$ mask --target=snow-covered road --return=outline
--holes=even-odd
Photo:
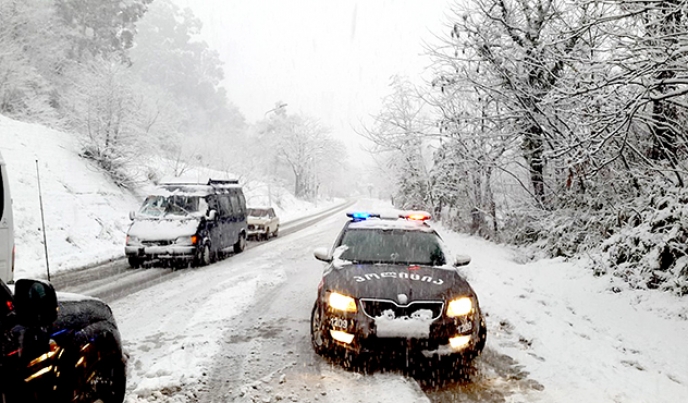
[[[486,310],[489,331],[486,351],[476,362],[477,373],[467,382],[449,384],[384,366],[370,374],[353,373],[330,363],[313,353],[309,338],[309,317],[323,265],[312,257],[314,247],[330,244],[346,219],[343,215],[329,218],[312,227],[255,247],[227,260],[205,268],[185,271],[177,277],[112,303],[130,359],[127,402],[371,402],[582,402],[688,402],[688,302],[670,295],[629,291],[611,293],[609,279],[594,277],[579,264],[549,261],[522,264],[516,252],[478,239],[441,231],[452,250],[472,255],[473,263],[464,269]]]

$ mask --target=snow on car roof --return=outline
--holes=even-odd
[[[161,185],[166,184],[189,185],[208,185],[212,182],[227,182],[222,185],[231,185],[229,184],[238,185],[238,179],[227,176],[223,176],[219,177],[215,175],[214,176],[204,175],[197,175],[186,176],[176,177],[167,177],[163,178],[160,182]]]
[[[208,185],[198,185],[176,184],[161,184],[148,193],[151,196],[170,196],[174,195],[197,196],[206,196],[215,192],[212,187]]]
[[[364,220],[351,222],[348,227],[350,229],[389,229],[410,230],[428,232],[434,232],[434,230],[422,221],[416,220],[398,219],[394,220],[388,219],[383,219],[371,218]]]
[[[212,194],[222,193],[221,189],[240,189],[243,187],[238,184],[216,184],[212,185],[206,184],[199,184],[179,182],[180,183],[161,183],[150,192],[149,195],[154,196],[170,196],[174,195],[197,196],[206,196]]]

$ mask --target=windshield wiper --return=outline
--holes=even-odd
[[[358,260],[354,259],[352,260],[348,260],[354,264],[373,264],[380,263],[380,261],[374,260]],[[347,260],[349,259],[344,259]]]

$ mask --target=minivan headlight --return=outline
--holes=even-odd
[[[449,302],[447,310],[447,317],[455,317],[467,315],[471,312],[473,308],[471,299],[467,297],[462,297],[453,300]]]
[[[193,236],[183,236],[179,237],[175,240],[175,244],[185,246],[191,246],[196,244],[198,239],[196,235],[191,235]]]
[[[140,245],[141,243],[138,237],[129,235],[127,235],[126,240],[126,245]]]

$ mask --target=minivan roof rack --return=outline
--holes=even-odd
[[[239,183],[238,179],[216,179],[206,176],[204,177],[201,176],[197,177],[183,177],[165,178],[158,183],[161,185],[226,185],[238,185]]]
[[[236,179],[209,179],[208,182],[209,185],[218,184],[231,184],[236,185],[234,184],[239,184],[239,181]]]

